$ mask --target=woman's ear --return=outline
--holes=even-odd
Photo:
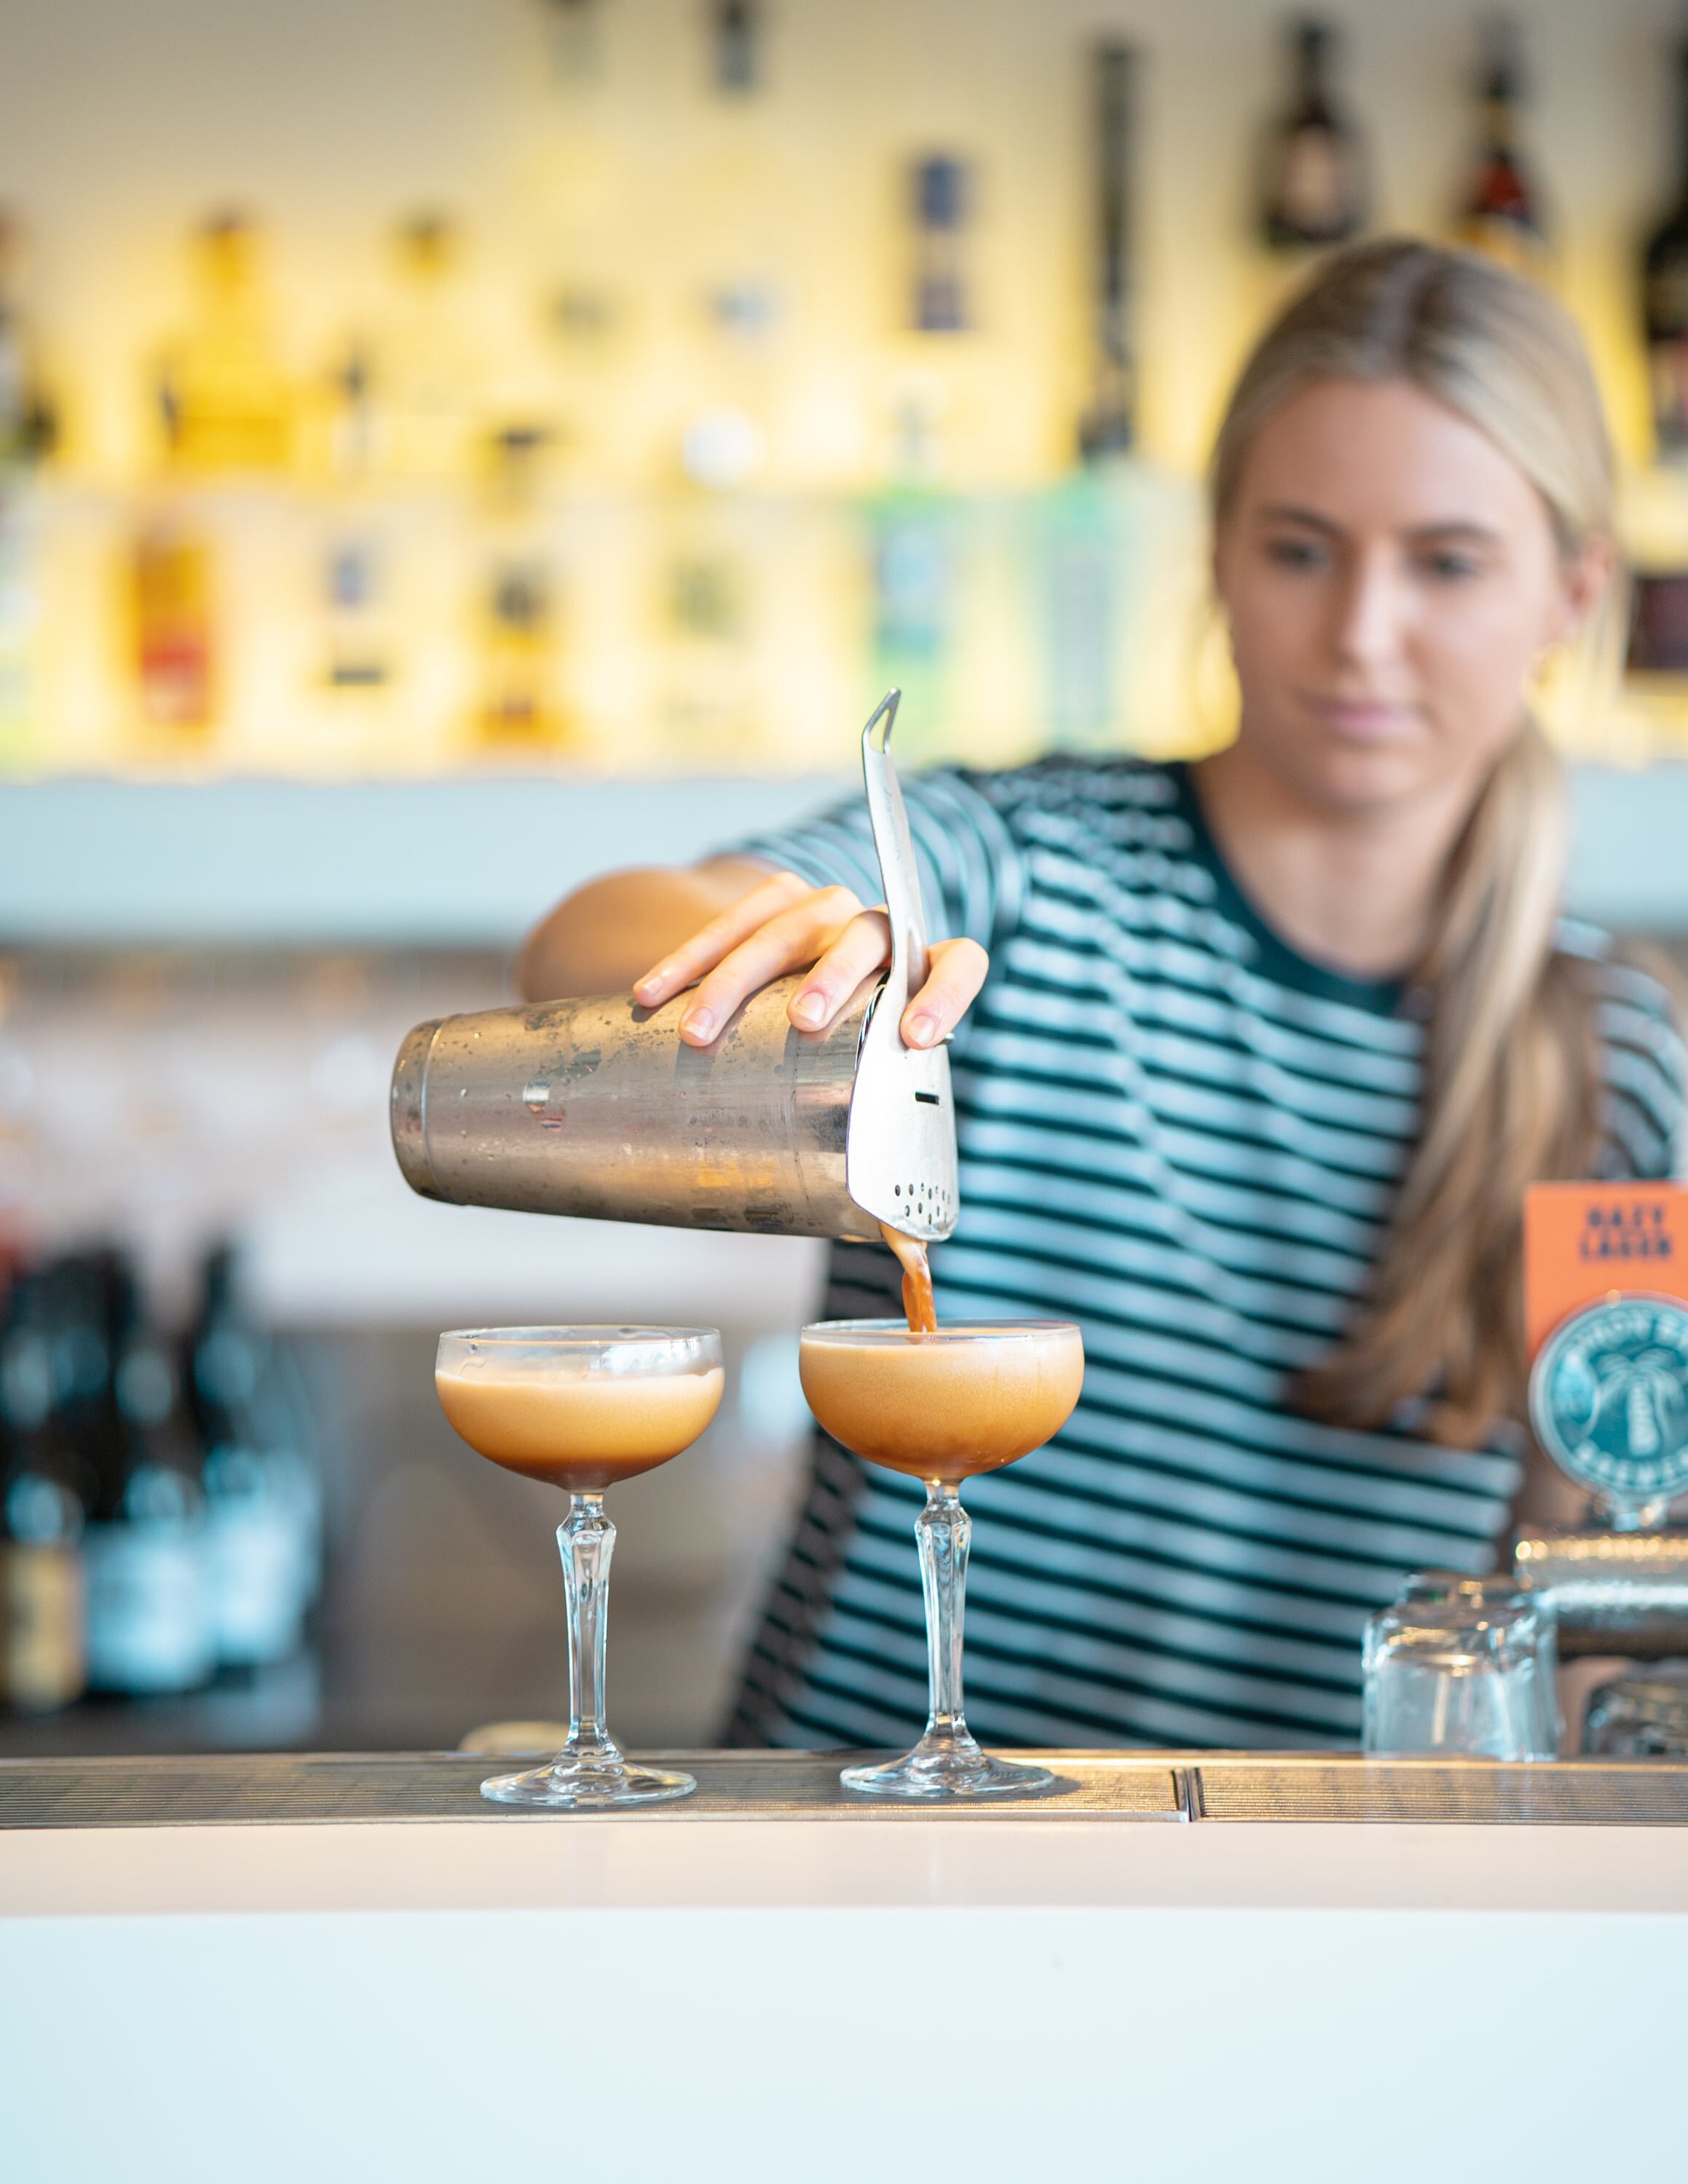
[[[1557,602],[1548,638],[1549,647],[1573,641],[1597,610],[1612,582],[1616,558],[1614,542],[1607,534],[1597,533],[1586,538],[1572,554],[1563,559]]]

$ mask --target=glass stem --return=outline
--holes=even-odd
[[[921,1746],[970,1747],[973,1741],[964,1723],[962,1674],[964,1594],[971,1527],[954,1485],[929,1479],[926,1502],[915,1524],[928,1630],[930,1718]]]
[[[571,1760],[618,1762],[621,1755],[604,1727],[607,1588],[616,1531],[605,1512],[601,1491],[573,1494],[568,1515],[557,1529],[567,1601],[570,1727],[564,1757]]]

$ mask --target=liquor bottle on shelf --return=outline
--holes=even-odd
[[[549,42],[553,78],[561,89],[568,90],[596,81],[603,71],[601,14],[606,0],[542,0]]]
[[[541,461],[551,436],[542,427],[511,425],[495,435],[489,520],[489,549],[482,607],[482,668],[478,735],[483,745],[507,749],[554,749],[567,739],[558,684],[558,586],[551,539],[539,493]]]
[[[289,1658],[301,1648],[305,1614],[319,1588],[321,1553],[321,1496],[302,1444],[299,1418],[285,1396],[272,1346],[262,1331],[246,1318],[235,1292],[233,1254],[221,1247],[205,1259],[201,1311],[186,1343],[183,1383],[202,1453],[212,1617],[217,1658],[221,1667],[255,1667]]]
[[[59,423],[33,354],[21,298],[23,237],[19,223],[0,210],[0,759],[27,759],[36,744],[36,655],[40,614],[37,585],[38,469],[56,446]]]
[[[752,93],[762,86],[763,9],[759,0],[712,0],[711,13],[713,86],[729,96]]]
[[[216,1665],[202,1486],[180,1408],[176,1376],[166,1346],[143,1326],[133,1273],[115,1255],[105,1254],[89,1269],[74,1269],[69,1331],[98,1362],[92,1402],[80,1405],[80,1416],[91,1417],[96,1489],[85,1541],[89,1688],[119,1696],[138,1696],[190,1691],[206,1683]]]
[[[294,414],[293,391],[279,359],[261,272],[261,247],[257,226],[242,213],[222,212],[204,221],[193,239],[197,296],[190,322],[164,351],[158,374],[158,408],[170,467],[185,476],[276,471],[287,467],[292,455]]]
[[[461,481],[474,474],[483,436],[481,413],[482,360],[477,352],[461,279],[463,246],[459,226],[447,214],[426,209],[405,218],[394,232],[394,260],[399,290],[395,308],[374,349],[371,366],[380,415],[383,460],[396,477],[415,482]]]
[[[1678,46],[1676,58],[1677,123],[1680,169],[1677,195],[1671,209],[1647,237],[1642,258],[1642,298],[1655,444],[1659,458],[1678,463],[1688,458],[1688,36]]]
[[[1268,135],[1260,221],[1264,242],[1275,251],[1331,248],[1358,234],[1366,220],[1367,189],[1363,151],[1357,135],[1334,103],[1329,83],[1336,32],[1327,23],[1306,19],[1292,26],[1294,86],[1288,108]]]
[[[1109,42],[1096,48],[1092,57],[1093,138],[1089,398],[1078,425],[1079,450],[1087,460],[1128,451],[1135,437],[1137,388],[1132,293],[1132,99],[1136,58],[1132,47]]]
[[[1482,58],[1478,80],[1479,144],[1457,226],[1458,240],[1514,270],[1535,274],[1545,270],[1548,254],[1547,229],[1539,192],[1519,150],[1521,111],[1524,92],[1521,36],[1515,21],[1506,16],[1490,17],[1484,27]]]
[[[966,276],[965,237],[970,213],[971,179],[969,167],[964,160],[946,153],[918,158],[909,173],[909,201],[914,249],[910,321],[914,331],[924,333],[953,333],[965,331],[973,321]]]
[[[53,1363],[47,1328],[39,1323],[40,1278],[25,1273],[14,1284],[0,1348],[0,1708],[36,1713],[57,1710],[80,1697],[86,1685],[82,1538],[87,1481],[78,1474],[54,1429]]]
[[[44,384],[33,349],[21,298],[24,238],[20,222],[0,209],[0,473],[31,467],[54,452],[59,433],[57,409]]]
[[[321,673],[327,689],[338,698],[367,700],[385,692],[392,678],[390,635],[387,626],[383,560],[371,491],[381,451],[369,360],[362,343],[353,342],[330,378],[332,398],[327,437],[328,537],[321,553],[320,582],[325,626]]]
[[[684,771],[699,771],[718,763],[730,766],[757,755],[762,735],[752,676],[752,615],[749,565],[724,510],[704,504],[682,506],[673,512],[666,545],[662,605],[663,676],[659,703],[659,726],[666,758]]]
[[[134,543],[131,567],[134,666],[142,717],[148,727],[198,744],[216,724],[217,704],[214,548],[191,508],[161,505],[149,511]]]
[[[915,755],[928,755],[931,739],[946,723],[958,603],[960,510],[949,498],[933,493],[904,490],[882,496],[869,510],[873,681],[906,688]]]

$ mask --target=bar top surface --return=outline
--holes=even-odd
[[[115,1913],[554,1908],[579,1909],[1013,1906],[1614,1911],[1688,1914],[1688,1768],[1664,1763],[1559,1763],[1550,1766],[1359,1759],[1356,1756],[1093,1752],[1045,1754],[1061,1780],[1054,1796],[968,1808],[889,1806],[850,1797],[837,1786],[841,1754],[683,1754],[701,1783],[695,1798],[619,1814],[532,1814],[488,1804],[478,1796],[482,1776],[510,1764],[479,1754],[282,1755],[0,1762],[0,1917]]]

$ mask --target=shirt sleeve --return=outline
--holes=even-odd
[[[903,781],[903,788],[931,939],[971,937],[989,951],[1000,946],[1020,922],[1026,879],[1026,857],[986,788],[990,777],[941,769]],[[865,800],[858,794],[805,824],[740,842],[724,853],[750,857],[794,872],[813,886],[847,885],[867,905],[882,901],[884,890],[873,845]]]

